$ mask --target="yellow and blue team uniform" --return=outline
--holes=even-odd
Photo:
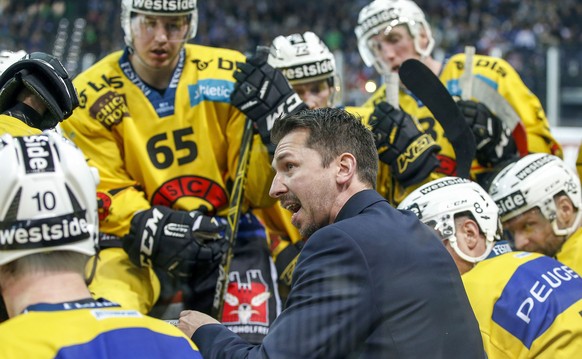
[[[495,245],[491,255],[461,276],[469,299],[479,324],[486,352],[489,358],[532,358],[537,357],[558,358],[576,358],[582,353],[582,328],[580,314],[582,310],[582,279],[573,269],[554,259],[537,253],[521,252],[512,252],[507,242],[501,242]]]
[[[154,205],[163,205],[178,210],[189,211],[204,208],[208,214],[226,216],[228,210],[230,187],[234,181],[245,120],[244,115],[229,102],[235,81],[232,75],[238,61],[245,62],[245,57],[239,51],[187,44],[181,52],[169,86],[163,93],[153,89],[139,78],[129,62],[127,49],[109,55],[75,78],[74,82],[81,104],[62,125],[65,135],[74,141],[99,170],[101,180],[97,194],[100,204],[100,230],[103,234],[101,243],[102,247],[113,247],[101,251],[94,279],[89,287],[96,297],[106,297],[128,308],[139,308],[141,312],[147,313],[159,297],[160,287],[159,280],[150,268],[137,268],[131,264],[123,249],[107,243],[109,238],[121,238],[129,232],[131,218],[136,211],[147,209]],[[255,135],[247,176],[243,214],[249,208],[271,207],[275,201],[267,195],[273,175],[268,152]]]
[[[80,301],[52,304],[41,303],[29,306],[23,312],[0,325],[0,358],[78,358],[91,359],[131,357],[136,358],[202,358],[197,348],[189,338],[177,328],[166,322],[143,315],[135,310],[121,309],[118,305],[102,299],[98,300],[89,299]]]
[[[482,55],[475,55],[473,59],[473,75],[484,82],[502,96],[515,111],[522,123],[513,134],[522,155],[529,153],[549,153],[563,158],[562,147],[553,137],[543,108],[538,98],[529,90],[513,67],[505,60]],[[399,104],[401,109],[419,121],[425,131],[433,137],[441,149],[438,155],[440,166],[426,180],[407,188],[403,188],[386,174],[386,180],[378,186],[385,186],[385,196],[392,204],[398,204],[412,191],[423,184],[443,176],[451,176],[456,174],[456,165],[454,149],[448,140],[441,126],[426,106],[409,91],[401,87],[399,94]],[[459,84],[460,78],[464,71],[465,54],[461,53],[450,57],[444,64],[439,77],[452,96],[462,97],[462,90]],[[372,107],[381,101],[385,101],[385,86],[383,84],[363,106]],[[488,170],[479,165],[475,159],[472,165],[471,172],[473,179]]]
[[[567,238],[558,252],[555,256],[557,260],[567,265],[573,269],[578,273],[582,275],[582,227],[580,227],[568,238]]]

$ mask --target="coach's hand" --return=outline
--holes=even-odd
[[[231,97],[231,103],[243,112],[246,116],[252,120],[264,143],[270,146],[270,131],[275,120],[308,108],[293,89],[281,71],[272,67],[267,63],[268,53],[268,48],[259,47],[255,55],[247,59],[246,63],[238,62],[234,77],[236,81]]]
[[[149,209],[136,213],[132,219],[129,233],[123,240],[123,247],[134,264],[141,267],[149,266],[155,269],[160,269],[176,277],[188,277],[194,274],[206,273],[208,269],[217,266],[227,248],[227,243],[223,236],[227,224],[224,219],[204,215],[198,211],[189,212],[183,211],[177,211],[161,206],[155,206]]]
[[[463,115],[467,124],[471,129],[475,138],[477,151],[476,158],[481,165],[487,167],[492,167],[505,160],[513,156],[517,155],[517,148],[511,134],[511,130],[483,104],[468,100],[461,100],[456,103]]]
[[[369,123],[375,136],[375,140],[380,160],[390,165],[393,176],[405,187],[419,182],[428,176],[439,164],[436,154],[441,149],[429,134],[425,133],[417,122],[408,114],[395,108],[386,102],[378,103],[370,117]]]

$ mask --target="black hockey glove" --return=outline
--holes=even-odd
[[[370,117],[369,123],[375,136],[375,140],[380,160],[390,165],[393,176],[405,187],[420,182],[430,174],[439,164],[436,154],[441,149],[429,134],[425,133],[417,122],[408,114],[395,108],[386,102],[379,102]]]
[[[47,109],[38,123],[29,123],[28,125],[42,130],[52,128],[64,119],[68,118],[79,104],[77,94],[67,71],[56,57],[42,52],[33,52],[10,66],[0,75],[0,114],[16,105],[16,97],[22,89],[27,88],[42,100]]]
[[[176,277],[186,278],[196,274],[207,273],[208,268],[216,267],[220,263],[222,256],[228,245],[224,237],[226,223],[224,219],[206,216],[198,211],[189,212],[173,210],[162,206],[155,206],[149,209],[136,213],[132,219],[129,233],[123,240],[123,247],[134,264],[141,267],[149,266],[155,269],[164,271]]]
[[[275,120],[308,108],[295,92],[281,71],[275,69],[267,63],[268,51],[259,48],[254,56],[248,58],[246,63],[238,62],[234,77],[237,81],[231,94],[231,103],[243,112],[246,116],[252,120],[263,141],[268,147],[271,143],[270,132]]]
[[[511,130],[483,104],[468,100],[459,100],[457,104],[474,135],[477,149],[476,158],[481,165],[487,167],[492,167],[517,155],[517,147],[511,135]]]

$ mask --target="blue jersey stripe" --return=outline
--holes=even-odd
[[[548,257],[544,256],[525,263],[517,269],[504,288],[499,300],[494,304],[492,319],[518,339],[529,349],[534,341],[548,329],[559,315],[582,297],[582,279],[570,268]]]
[[[188,342],[188,338],[170,336],[144,328],[123,328],[102,333],[89,342],[61,348],[55,357],[59,359],[70,359],[75,358],[92,359],[115,358],[187,358],[202,359],[200,353],[194,351]]]

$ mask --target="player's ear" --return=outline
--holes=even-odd
[[[479,228],[476,222],[469,218],[464,218],[460,224],[459,228],[457,230],[457,238],[460,238],[459,234],[462,234],[467,247],[472,252],[478,244],[481,239],[480,236]]]
[[[573,205],[570,199],[565,195],[559,195],[555,198],[556,204],[557,214],[556,212],[558,223],[560,228],[565,228],[571,226],[576,217],[576,213]]]

